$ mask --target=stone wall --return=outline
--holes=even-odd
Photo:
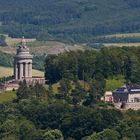
[[[126,103],[125,105],[125,109],[130,109],[139,110],[140,108],[140,103],[139,102],[135,103],[137,102],[133,103]]]
[[[135,93],[137,94],[129,94],[128,97],[128,102],[135,102],[135,98],[136,98],[140,99],[140,93]]]

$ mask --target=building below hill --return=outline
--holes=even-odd
[[[131,84],[129,85],[125,85],[119,88],[114,91],[113,92],[113,101],[114,103],[123,102],[131,103],[138,102],[140,103],[140,86],[136,84]]]
[[[107,91],[106,90],[105,95],[103,100],[106,102],[110,102],[111,104],[113,101],[112,92],[111,91]]]
[[[126,85],[125,85],[116,89],[117,90],[113,91],[112,95],[113,99],[113,103],[118,107],[126,109],[132,108],[130,109],[140,109],[140,86],[136,84],[128,84]]]
[[[37,83],[41,84],[45,84],[45,78],[43,77],[38,77],[40,76],[33,77],[32,74],[32,63],[33,55],[30,54],[29,49],[26,45],[26,41],[23,36],[21,43],[17,48],[17,52],[14,58],[14,79],[5,83],[0,85],[0,89],[3,90],[10,91],[8,90],[18,89],[19,85],[19,83],[23,81],[24,79],[28,85],[33,85]]]

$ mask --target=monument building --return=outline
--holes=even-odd
[[[32,63],[33,55],[30,54],[29,49],[26,45],[26,42],[24,38],[23,38],[20,45],[18,46],[16,56],[15,54],[14,61],[14,79],[20,81],[24,80],[29,81],[33,80],[32,79]]]
[[[45,84],[45,78],[43,77],[37,76],[33,76],[32,73],[32,67],[33,59],[33,55],[30,54],[29,49],[26,44],[26,39],[25,41],[24,36],[21,41],[20,45],[18,45],[16,52],[16,54],[14,58],[14,62],[13,75],[13,80],[7,81],[6,83],[0,84],[0,91],[9,91],[15,89],[15,90],[19,88],[19,83],[23,81],[24,79],[28,85],[35,85],[37,83],[41,84]]]

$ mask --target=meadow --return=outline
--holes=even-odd
[[[140,47],[140,43],[104,43],[102,44],[106,47]]]
[[[125,84],[125,80],[123,76],[116,76],[118,77],[108,78],[106,81],[106,91],[113,91],[119,87],[124,85]]]
[[[119,37],[117,38],[124,37],[140,37],[140,33],[117,33],[119,34],[114,34],[104,35],[96,36],[99,37],[111,37],[109,38],[115,37]]]
[[[39,41],[33,38],[26,38],[27,45],[30,49],[30,53],[37,55],[50,54],[56,54],[66,51],[71,51],[69,50],[73,51],[80,50],[85,50],[84,46],[76,44],[67,44],[62,42],[56,41]],[[8,45],[4,47],[0,47],[0,51],[6,53],[11,54],[15,54],[16,52],[16,45],[17,47],[19,43],[20,45],[21,39],[22,38],[14,38],[8,36],[8,35],[2,34],[6,37],[5,42]]]
[[[14,75],[13,74],[13,68],[0,66],[0,79],[2,77],[6,77]],[[34,69],[32,70],[33,76],[44,76],[44,72],[37,70]]]
[[[8,91],[6,92],[0,93],[0,103],[2,103],[14,100],[16,97],[16,91]]]

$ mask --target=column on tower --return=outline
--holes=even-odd
[[[31,79],[32,77],[32,63],[28,63],[28,74]]]
[[[23,76],[25,79],[26,70],[25,72],[26,68],[26,63],[24,61],[23,66]]]
[[[17,80],[18,78],[18,74],[17,63],[15,63],[14,66],[14,79]]]
[[[17,63],[17,78],[19,81],[20,77],[20,65],[21,64]]]
[[[19,63],[19,70],[20,74],[19,75],[19,79],[22,80],[23,76],[23,63]]]
[[[26,78],[30,77],[28,75],[28,63],[26,61],[25,66],[25,78]]]

